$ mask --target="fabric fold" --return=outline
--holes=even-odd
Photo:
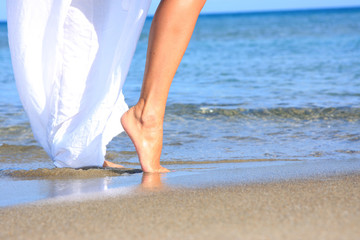
[[[123,131],[120,122],[120,117],[128,108],[124,100],[122,90],[138,40],[150,6],[151,0],[45,0],[7,0],[9,42],[15,78],[20,98],[27,114],[35,137],[52,159],[56,167],[69,167],[76,168],[88,166],[102,166],[106,150],[106,146],[114,136]]]

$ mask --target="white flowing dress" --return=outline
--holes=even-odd
[[[12,61],[16,83],[21,101],[29,119],[35,137],[52,159],[56,167],[67,167],[78,168],[88,166],[103,166],[106,146],[114,136],[123,131],[120,122],[120,117],[128,108],[124,100],[122,89],[147,13],[151,0],[7,0],[8,35]]]

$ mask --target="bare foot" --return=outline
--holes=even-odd
[[[141,167],[144,172],[169,172],[169,170],[165,168],[160,165],[160,158],[162,147],[163,135],[163,131],[162,124],[154,124],[142,121],[141,121],[139,116],[136,116],[135,105],[125,113],[121,118],[121,123],[125,131],[129,136],[133,143],[137,152]]]
[[[103,167],[119,168],[124,168],[124,166],[117,164],[114,163],[106,160],[104,160]]]

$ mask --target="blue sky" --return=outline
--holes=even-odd
[[[227,12],[237,12],[260,11],[279,10],[298,9],[321,8],[344,7],[349,7],[356,6],[360,7],[360,0],[254,0],[250,1],[236,0],[208,0],[202,12],[208,13]],[[6,20],[6,0],[0,0],[0,21]],[[152,3],[149,14],[153,14],[159,1],[160,0],[153,0]]]

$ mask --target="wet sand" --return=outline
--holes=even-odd
[[[143,189],[137,193],[132,195],[81,201],[45,202],[5,208],[0,209],[0,239],[159,239],[359,239],[360,233],[360,174],[353,174],[348,176],[326,177],[314,180],[296,180],[256,184],[248,184],[200,189],[166,189],[162,191],[154,191],[161,186],[155,186],[147,191]]]

